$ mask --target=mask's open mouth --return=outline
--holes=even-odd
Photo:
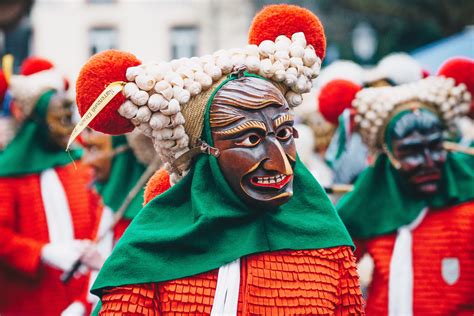
[[[265,176],[261,177],[257,176],[252,177],[250,181],[253,186],[260,188],[270,188],[279,190],[281,189],[290,182],[294,175],[290,175],[280,174],[279,175],[273,176]]]
[[[440,174],[439,170],[432,170],[428,172],[423,172],[416,175],[412,178],[414,183],[416,184],[420,184],[432,182],[435,182],[441,179],[441,172]]]

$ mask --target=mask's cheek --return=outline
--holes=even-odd
[[[423,159],[422,157],[412,156],[408,156],[398,161],[401,163],[401,170],[406,173],[410,173],[415,171],[421,167],[423,163]]]
[[[296,160],[297,150],[296,152],[296,147],[294,139],[289,140],[289,141],[282,143],[281,144],[287,157],[289,157],[291,163],[294,163]]]
[[[263,149],[259,148],[260,146],[249,148],[232,148],[223,150],[220,155],[218,159],[220,168],[224,174],[228,182],[240,183],[243,177],[250,172],[254,170],[260,165],[261,161],[265,158]]]
[[[447,158],[447,152],[443,150],[441,151],[439,151],[433,152],[432,157],[433,161],[440,167],[444,166],[445,163]]]

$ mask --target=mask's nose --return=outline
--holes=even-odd
[[[279,141],[273,136],[269,136],[267,139],[268,144],[267,147],[268,159],[264,162],[263,167],[264,169],[270,171],[275,171],[281,174],[289,175],[293,174],[293,170],[285,152]]]

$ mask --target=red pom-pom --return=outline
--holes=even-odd
[[[354,100],[357,93],[361,88],[360,86],[350,81],[341,79],[337,79],[329,82],[321,89],[318,97],[319,105],[319,110],[320,112],[326,120],[334,124],[338,124],[338,119],[344,110],[351,107],[352,101]]]
[[[110,83],[117,81],[126,81],[126,72],[127,68],[141,64],[139,60],[134,55],[116,50],[109,50],[97,54],[91,57],[87,63],[83,66],[79,74],[76,85],[76,99],[79,111],[82,117],[86,112],[96,99]],[[127,133],[134,129],[134,125],[128,120],[119,115],[117,110],[126,100],[122,93],[118,93],[93,120],[89,125],[94,130],[109,134],[116,135]]]
[[[428,70],[424,69],[422,71],[422,78],[426,78],[430,76],[430,72]]]
[[[144,205],[145,205],[154,198],[159,195],[166,191],[171,187],[170,183],[170,179],[169,175],[166,170],[162,168],[155,173],[149,180],[145,188],[144,195]]]
[[[20,74],[25,75],[29,75],[37,73],[42,71],[47,70],[54,68],[54,65],[49,61],[43,58],[35,57],[30,57],[26,59],[25,59],[22,64],[20,68]]]
[[[461,57],[456,57],[450,59],[443,63],[438,72],[438,75],[453,78],[457,84],[464,83],[467,87],[468,91],[472,94],[474,94],[474,60],[469,58]]]
[[[249,43],[258,45],[265,40],[270,40],[274,41],[279,35],[284,35],[290,38],[295,33],[300,32],[304,33],[308,44],[311,44],[314,48],[318,57],[324,59],[326,47],[326,40],[323,27],[317,16],[307,9],[292,5],[280,4],[278,5],[270,5],[265,7],[255,16],[249,31]]]
[[[4,99],[5,93],[6,95],[6,91],[8,87],[8,86],[5,75],[4,74],[1,70],[0,73],[0,110]]]
[[[469,58],[463,57],[456,57],[450,59],[443,63],[438,72],[438,75],[453,78],[457,84],[464,83],[471,95],[472,99],[471,105],[470,112],[474,112],[474,60]]]

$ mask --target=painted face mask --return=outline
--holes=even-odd
[[[113,155],[112,140],[112,136],[87,129],[82,135],[82,139],[84,144],[84,153],[82,159],[84,163],[92,168],[94,172],[95,180],[99,182],[105,182],[109,179]]]
[[[293,127],[293,118],[283,94],[273,85],[266,80],[250,77],[245,77],[227,83],[217,92],[211,106],[210,123],[214,145],[220,150],[219,165],[226,179],[236,194],[249,204],[265,207],[276,207],[287,202],[293,194],[293,167],[296,160],[296,152],[294,140],[296,133]]]
[[[58,149],[65,149],[67,144],[68,139],[74,127],[72,120],[72,112],[71,110],[72,102],[62,94],[54,94],[51,99],[49,104],[47,113],[46,118],[46,123],[48,131],[48,134],[51,146]]]
[[[395,117],[396,122],[391,124],[391,128],[387,132],[391,145],[393,156],[399,163],[398,173],[410,183],[417,192],[426,195],[434,195],[438,190],[447,153],[443,148],[443,127],[438,117],[433,113],[427,110],[419,110],[402,112],[399,116]]]

